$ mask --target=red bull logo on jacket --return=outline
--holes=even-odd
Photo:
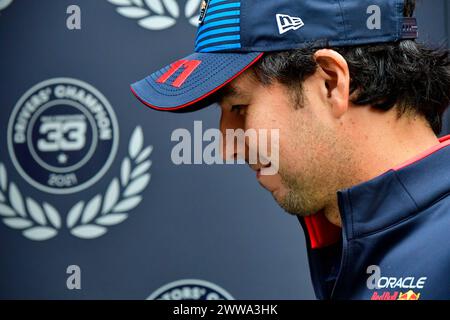
[[[375,291],[370,300],[419,300],[420,297],[420,293],[415,293],[412,289],[423,289],[426,283],[427,277],[388,277],[382,276],[380,267],[376,265],[372,265],[367,268],[367,273],[371,275],[367,278],[367,287],[369,290],[386,289],[411,289],[403,293],[402,291],[381,291],[383,292]]]

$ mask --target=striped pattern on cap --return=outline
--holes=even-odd
[[[210,52],[231,50],[241,48],[240,24],[241,2],[240,0],[211,0],[209,4],[203,24],[198,29],[195,47],[195,52]]]

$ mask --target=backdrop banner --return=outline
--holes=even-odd
[[[286,214],[259,185],[252,171],[245,166],[228,166],[200,164],[178,165],[172,161],[171,154],[175,144],[171,133],[182,127],[194,134],[195,121],[202,121],[203,130],[219,127],[220,110],[215,106],[193,114],[178,115],[149,110],[135,99],[130,90],[129,85],[192,51],[202,0],[0,0],[0,180],[0,299],[163,299],[167,300],[315,299],[310,279],[304,236],[297,219]],[[427,0],[417,8],[421,40],[437,45],[445,44],[448,31],[448,13],[446,0]],[[450,131],[447,116],[444,132]]]

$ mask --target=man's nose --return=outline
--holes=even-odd
[[[229,115],[222,113],[220,124],[220,130],[222,135],[221,152],[222,160],[227,161],[234,160],[238,158],[242,158],[245,159],[245,147],[244,152],[238,148],[238,144],[236,140],[233,135],[230,135],[234,138],[227,138],[227,130],[232,130],[234,131],[239,129],[244,130],[244,122],[233,114]]]

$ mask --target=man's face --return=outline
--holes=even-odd
[[[257,172],[257,178],[262,186],[271,192],[276,201],[289,213],[304,216],[317,213],[329,204],[336,200],[336,191],[342,183],[341,179],[342,171],[341,165],[345,162],[349,152],[345,147],[338,135],[339,125],[330,113],[329,109],[326,105],[326,88],[323,82],[314,75],[308,78],[303,85],[301,104],[297,106],[292,93],[286,86],[276,82],[270,85],[263,85],[253,77],[251,71],[248,71],[233,81],[225,91],[224,97],[220,103],[222,112],[220,128],[224,136],[227,129],[244,129],[266,130],[279,129],[279,173],[271,176],[258,174],[262,167],[261,163],[249,165]],[[250,147],[247,143],[247,154]]]

